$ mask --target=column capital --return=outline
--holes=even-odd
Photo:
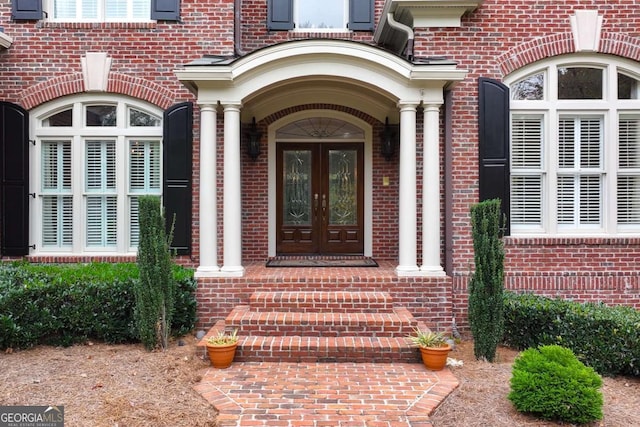
[[[239,111],[242,106],[242,102],[240,101],[220,101],[220,103],[225,111],[232,110],[237,110]]]
[[[398,101],[397,106],[401,111],[406,110],[416,110],[419,105],[420,105],[421,101],[415,100],[411,101],[407,100],[402,100]]]
[[[198,104],[201,111],[215,111],[217,108],[217,104],[211,103],[201,103],[203,104]]]
[[[428,103],[423,105],[423,108],[425,112],[430,112],[428,111],[435,112],[439,112],[442,105],[440,102],[440,104],[432,103]]]

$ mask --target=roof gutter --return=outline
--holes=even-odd
[[[412,28],[395,20],[393,12],[387,12],[387,21],[390,27],[397,30],[404,32],[407,36],[407,44],[405,50],[405,58],[410,61],[413,59],[414,53],[414,32]]]
[[[246,55],[246,52],[242,48],[242,29],[241,31],[242,25],[242,15],[241,11],[242,7],[242,0],[234,0],[234,55],[241,57]]]

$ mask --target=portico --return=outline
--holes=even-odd
[[[280,111],[293,111],[298,104],[341,105],[352,111],[358,111],[382,123],[388,118],[399,125],[398,170],[398,257],[395,271],[398,276],[437,276],[445,275],[441,264],[440,229],[441,213],[439,137],[439,116],[445,88],[465,77],[466,73],[450,61],[435,60],[413,63],[388,52],[368,45],[335,40],[306,40],[272,46],[238,59],[204,58],[175,71],[178,78],[196,94],[200,108],[200,160],[199,213],[200,257],[196,276],[201,277],[239,277],[244,275],[242,235],[243,222],[242,207],[243,193],[242,188],[241,123],[249,123],[254,118],[258,121]],[[365,236],[364,255],[373,257],[371,213],[371,180],[377,178],[369,156],[365,155],[364,173],[369,176],[365,186]],[[218,188],[216,163],[218,114],[223,114],[223,152],[222,189]],[[422,185],[418,184],[416,164],[418,142],[417,125],[424,129]],[[375,137],[370,125],[353,117],[353,124],[363,129],[365,152],[371,152]],[[418,266],[418,197],[422,197],[421,264]],[[264,258],[277,255],[271,241],[274,221],[269,220],[269,248]],[[222,260],[218,259],[219,236],[217,231],[220,214],[222,214]],[[267,143],[270,148],[276,145],[275,129],[269,129]],[[423,108],[424,123],[416,123],[418,108]],[[216,202],[220,190],[222,195],[222,209]],[[269,208],[269,217],[275,216],[275,208]],[[327,114],[323,108],[318,108],[317,115]],[[350,122],[348,114],[340,118]]]

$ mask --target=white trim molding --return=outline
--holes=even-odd
[[[2,48],[6,49],[10,48],[13,42],[13,39],[2,31],[0,31],[0,48]]]

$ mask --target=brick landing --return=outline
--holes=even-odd
[[[234,362],[229,369],[208,369],[195,389],[219,411],[218,423],[222,426],[268,426],[363,427],[431,427],[429,416],[437,407],[458,385],[458,381],[448,369],[437,372],[428,371],[421,363],[310,363]]]

